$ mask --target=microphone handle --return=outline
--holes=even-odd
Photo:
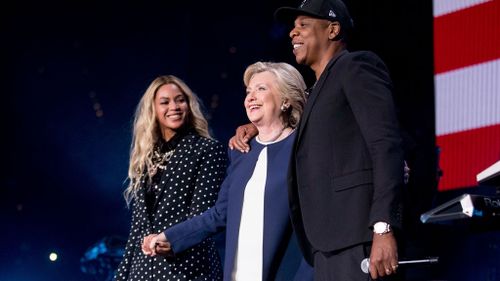
[[[432,264],[433,263],[438,263],[439,259],[438,257],[431,257],[427,259],[411,260],[406,260],[400,261],[399,260],[398,265],[413,264],[428,263]]]

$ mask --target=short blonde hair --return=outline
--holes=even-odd
[[[282,116],[284,125],[294,128],[298,125],[301,115],[302,115],[305,103],[305,93],[306,85],[302,76],[298,70],[290,64],[281,62],[282,63],[272,62],[261,62],[259,61],[247,67],[244,74],[243,79],[245,86],[248,86],[250,79],[256,74],[264,72],[271,72],[276,78],[277,88],[282,98],[288,102],[290,106],[286,111],[282,112]]]

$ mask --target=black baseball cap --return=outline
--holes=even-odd
[[[292,24],[298,15],[304,15],[316,18],[324,19],[332,21],[338,21],[341,27],[345,32],[353,28],[353,22],[348,10],[344,3],[340,0],[303,0],[298,8],[288,7],[281,7],[276,10],[274,16],[279,21],[288,24]]]

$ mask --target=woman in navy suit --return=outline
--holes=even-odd
[[[244,82],[246,86],[246,95],[244,104],[248,118],[258,128],[258,134],[252,141],[252,151],[245,153],[230,149],[230,165],[215,206],[201,215],[169,228],[159,234],[145,237],[143,247],[145,253],[154,257],[158,254],[172,253],[176,255],[214,234],[226,228],[226,241],[224,269],[224,280],[274,280],[290,239],[292,231],[289,216],[287,189],[287,170],[296,127],[303,109],[305,84],[301,75],[293,66],[283,63],[257,62],[246,69],[244,76]],[[313,272],[300,269],[297,274]],[[301,256],[297,252],[297,261],[301,261]],[[305,280],[303,275],[300,280]]]
[[[129,185],[125,192],[127,203],[132,203],[132,220],[130,234],[127,242],[123,259],[118,268],[114,280],[210,280],[222,280],[222,268],[218,254],[213,241],[209,238],[200,240],[198,244],[174,257],[157,256],[151,257],[144,255],[141,250],[142,238],[148,234],[160,232],[173,225],[200,214],[214,204],[225,173],[227,159],[222,145],[209,136],[207,120],[203,117],[198,99],[187,85],[178,78],[170,75],[156,78],[150,85],[141,99],[136,111],[134,125],[128,177]]]

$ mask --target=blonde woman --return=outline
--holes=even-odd
[[[258,135],[250,141],[252,148],[247,154],[233,149],[230,153],[231,163],[214,208],[201,215],[167,229],[157,235],[153,234],[146,237],[142,246],[144,253],[154,257],[170,253],[181,254],[187,249],[219,231],[226,230],[226,239],[224,273],[224,280],[247,281],[270,281],[276,279],[292,234],[291,223],[289,217],[287,185],[287,174],[290,156],[295,136],[295,129],[303,112],[305,83],[300,73],[292,66],[286,63],[258,62],[247,67],[243,79],[246,86],[246,94],[244,105],[248,119],[258,129]],[[312,280],[312,269],[303,262],[287,280],[298,280],[303,281]],[[303,257],[298,253],[288,259],[299,265]]]
[[[211,138],[206,120],[201,112],[199,99],[184,82],[175,76],[168,75],[156,78],[150,85],[139,102],[135,115],[133,134],[128,175],[129,185],[125,192],[127,203],[131,203],[132,213],[131,228],[123,259],[118,268],[114,280],[219,280],[223,277],[220,260],[213,241],[209,238],[202,241],[181,254],[169,257],[163,256],[150,257],[143,254],[141,250],[142,238],[148,234],[160,232],[175,224],[200,214],[210,208],[215,202],[226,169],[226,153],[221,144]]]

